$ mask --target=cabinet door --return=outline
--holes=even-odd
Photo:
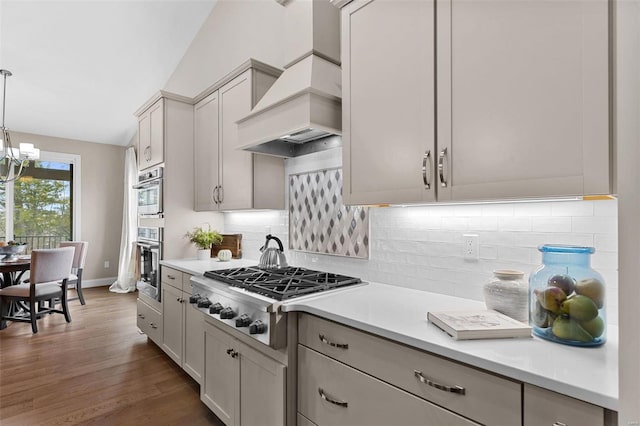
[[[525,383],[524,388],[524,426],[551,425],[580,426],[604,426],[604,409],[600,407],[563,395],[534,386]]]
[[[182,296],[182,291],[176,289],[168,285],[162,285],[162,292],[163,322],[163,339],[162,348],[178,365],[182,365],[183,339],[183,326],[184,328],[183,314],[184,300]]]
[[[219,173],[221,189],[221,210],[253,208],[253,153],[237,149],[238,134],[236,121],[244,117],[251,111],[252,103],[251,69],[236,78],[219,90],[220,98],[220,156]]]
[[[184,342],[184,357],[183,368],[192,378],[202,385],[202,375],[204,368],[204,314],[200,311],[189,304],[185,303]],[[183,299],[188,300],[190,294],[183,291]]]
[[[149,160],[147,163],[148,166],[154,166],[160,164],[164,161],[164,105],[165,101],[164,99],[160,99],[151,107],[149,112],[150,128],[150,151]]]
[[[225,333],[210,324],[205,324],[205,358],[203,383],[201,387],[201,399],[227,426],[237,424],[237,416],[239,401],[239,355],[232,356],[238,351],[237,341]]]
[[[343,123],[343,157],[344,177],[343,198],[350,204],[398,203],[436,200],[433,167],[435,133],[434,52],[434,0],[422,0],[398,2],[379,0],[357,0],[342,9]]]
[[[285,366],[261,354],[242,343],[240,347],[240,425],[245,426],[256,426],[269,425],[274,426],[285,425],[286,393],[285,376]]]
[[[137,159],[138,169],[141,170],[148,167],[148,163],[151,159],[150,154],[151,148],[150,137],[151,139],[150,119],[149,112],[147,111],[138,118],[138,140]]]
[[[608,74],[608,8],[606,0],[576,1],[443,0],[438,3],[438,151],[446,150],[443,175],[446,188],[438,187],[438,199],[469,200],[593,194],[610,193],[610,180]]]
[[[218,179],[219,154],[218,150],[219,140],[219,127],[218,123],[219,107],[218,91],[210,95],[195,105],[194,112],[195,127],[194,132],[194,157],[195,211],[218,210],[218,205],[216,201]]]

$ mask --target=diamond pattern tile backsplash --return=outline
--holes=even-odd
[[[334,168],[325,170],[289,175],[289,248],[295,250],[365,259],[369,258],[369,212],[367,207],[355,206],[345,206],[342,197],[342,168]]]

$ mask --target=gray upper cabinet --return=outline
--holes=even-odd
[[[280,71],[254,61],[249,61],[218,83],[216,88],[206,90],[209,94],[198,101],[194,107],[194,148],[195,210],[229,210],[259,208],[266,209],[284,209],[284,159],[255,154],[238,149],[237,144],[237,121],[247,115],[275,80]]]
[[[447,150],[443,162],[443,180],[438,188],[438,200],[494,199],[605,194],[611,193],[611,164],[609,136],[608,7],[606,0],[578,1],[520,1],[438,0],[437,35],[438,151]]]
[[[138,115],[138,153],[137,157],[138,163],[138,169],[141,170],[160,164],[164,161],[164,143],[165,139],[164,128],[165,102],[163,98],[159,98],[153,105]]]
[[[349,204],[415,203],[434,201],[488,200],[612,194],[612,161],[609,131],[608,8],[606,0],[541,2],[532,0],[515,1],[455,0],[392,2],[381,0],[354,0],[342,8],[342,19],[344,199]]]
[[[407,202],[434,201],[436,196],[433,169],[435,142],[435,114],[434,63],[435,59],[434,2],[430,0],[399,2],[380,0],[356,0],[342,9],[342,35],[341,44],[343,75],[343,159],[344,177],[343,198],[350,204],[402,203]]]

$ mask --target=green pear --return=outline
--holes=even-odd
[[[604,333],[605,325],[603,320],[600,316],[596,316],[595,318],[589,321],[584,321],[580,323],[580,326],[592,336],[595,338],[600,337]]]
[[[552,332],[557,338],[568,340],[573,340],[586,343],[593,341],[593,337],[583,328],[582,328],[578,322],[569,318],[559,317],[553,322]]]
[[[589,321],[598,316],[598,309],[595,303],[588,297],[580,295],[574,295],[574,296],[563,301],[560,306],[560,313],[567,315],[573,319],[580,321]]]
[[[575,291],[577,294],[585,296],[591,299],[596,305],[598,309],[602,308],[604,304],[605,294],[605,287],[603,283],[599,280],[594,278],[589,278],[578,281],[575,287]]]
[[[551,312],[556,314],[560,313],[560,307],[562,302],[566,300],[566,295],[563,290],[558,287],[548,287],[541,291],[534,290],[538,301],[544,309]]]

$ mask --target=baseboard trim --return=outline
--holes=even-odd
[[[94,287],[109,286],[117,280],[117,277],[111,277],[107,278],[103,278],[90,280],[82,280],[82,288],[89,288]]]

